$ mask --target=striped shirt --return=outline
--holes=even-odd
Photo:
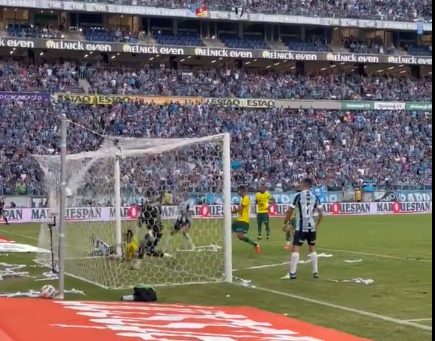
[[[309,231],[315,231],[316,227],[315,228],[316,222],[315,224],[314,214],[317,208],[321,205],[319,200],[316,195],[309,190],[305,190],[297,193],[294,199],[293,204],[289,206],[296,211],[295,220],[295,230],[298,231],[308,232]]]

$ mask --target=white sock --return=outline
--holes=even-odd
[[[195,246],[192,241],[189,234],[187,232],[182,234],[184,235],[184,236],[189,243],[191,248],[191,249],[195,249]]]
[[[169,234],[166,240],[165,245],[163,249],[164,252],[168,249],[170,241],[171,241],[172,237],[172,236],[173,235]]]
[[[290,270],[290,274],[295,274],[297,270],[297,266],[299,261],[299,252],[293,252],[291,256]]]
[[[314,273],[318,273],[318,256],[316,252],[314,252],[310,254],[311,263],[312,267],[312,272]]]

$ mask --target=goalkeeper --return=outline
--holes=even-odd
[[[148,197],[147,201],[142,203],[141,211],[138,220],[138,228],[145,226],[147,230],[144,239],[140,241],[139,246],[139,259],[143,259],[145,255],[147,256],[163,258],[164,257],[171,257],[163,252],[155,250],[163,236],[162,212],[162,208],[160,202],[151,202],[152,198],[150,193],[146,196]]]

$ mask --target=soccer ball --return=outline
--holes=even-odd
[[[39,293],[39,297],[41,298],[50,299],[54,297],[56,293],[56,289],[51,285],[44,285],[41,289]]]

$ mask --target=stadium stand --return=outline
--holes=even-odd
[[[432,3],[426,0],[393,2],[389,1],[361,0],[349,2],[311,0],[209,1],[205,4],[179,1],[117,0],[116,5],[142,6],[157,11],[164,9],[185,9],[191,11],[191,18],[179,18],[140,16],[135,13],[111,16],[101,13],[50,12],[41,14],[33,9],[19,9],[3,13],[0,35],[0,91],[7,95],[0,95],[0,194],[42,193],[41,180],[30,153],[57,153],[59,148],[59,114],[66,113],[71,120],[91,129],[118,136],[181,137],[203,136],[227,131],[232,134],[233,185],[246,184],[255,189],[261,180],[274,190],[291,190],[300,177],[308,174],[316,178],[317,183],[333,188],[354,185],[364,177],[383,187],[413,186],[429,188],[432,184],[432,110],[411,110],[401,103],[374,109],[374,102],[432,102],[432,31],[415,32],[431,25]],[[300,101],[368,101],[360,110],[332,109],[281,107],[243,108],[225,107],[209,101],[152,103],[152,101],[124,103],[110,100],[110,105],[92,105],[81,102],[54,100],[57,93],[132,96],[186,97],[222,99],[258,99]],[[99,136],[72,126],[68,135],[70,152],[96,150],[102,141]],[[309,17],[313,22],[322,18],[340,20],[340,27],[291,24],[284,23],[291,16]],[[403,26],[404,30],[361,28],[358,19]],[[250,14],[274,14],[280,16],[282,23],[249,23]],[[223,11],[222,20],[208,21],[209,11]],[[33,94],[51,93],[43,102],[26,98]],[[168,46],[181,47],[160,55],[154,49]],[[115,2],[93,1],[102,11]],[[230,56],[218,54],[235,48],[240,55]],[[206,177],[201,177],[202,188],[212,185]],[[145,173],[140,172],[131,176],[144,182]],[[228,13],[237,15],[236,20],[225,20]],[[301,53],[299,60],[288,52]],[[217,172],[214,165],[208,165],[211,173]],[[21,99],[10,93],[27,94]],[[85,1],[77,1],[77,12]],[[137,48],[143,45],[147,47],[144,53]],[[66,42],[77,44],[67,48]],[[123,187],[133,189],[128,182]]]
[[[313,174],[319,183],[334,188],[349,184],[364,177],[372,179],[378,184],[391,186],[431,184],[432,166],[430,159],[432,151],[432,119],[421,113],[408,114],[398,111],[366,111],[349,113],[345,111],[268,109],[228,109],[210,105],[170,103],[164,106],[138,103],[134,104],[119,104],[109,107],[100,107],[91,113],[89,107],[70,103],[59,103],[54,106],[48,102],[27,106],[23,103],[9,102],[2,106],[0,113],[2,134],[1,181],[4,193],[38,193],[41,189],[34,162],[28,153],[57,153],[59,146],[59,113],[66,113],[71,120],[93,129],[117,136],[176,137],[195,137],[228,131],[232,133],[233,185],[247,183],[255,188],[259,180],[267,182],[271,189],[280,188],[284,190],[292,187],[299,178],[307,174]],[[96,150],[101,142],[101,138],[73,125],[67,138],[70,152]],[[143,182],[139,173],[133,176],[139,183]],[[310,129],[304,133],[305,126]]]

